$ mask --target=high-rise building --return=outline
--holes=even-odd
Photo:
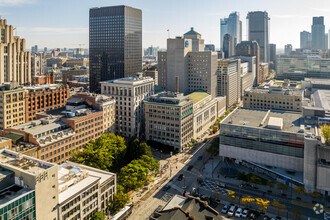
[[[242,42],[235,46],[235,55],[238,56],[244,56],[251,57],[255,56],[256,58],[256,84],[260,84],[263,80],[264,82],[264,76],[260,75],[260,51],[259,44],[255,41],[242,41]]]
[[[270,63],[269,67],[272,69],[275,69],[276,63],[276,44],[269,44],[270,54]]]
[[[234,42],[233,38],[231,34],[225,34],[223,40],[223,50],[225,58],[228,58],[233,56],[234,54]]]
[[[0,17],[0,29],[1,33],[0,44],[0,84],[7,82],[16,82],[20,85],[27,84],[31,83],[31,53],[26,51],[25,50],[26,44],[25,40],[13,35],[13,26],[7,24],[7,20]]]
[[[310,49],[311,47],[311,42],[312,36],[310,32],[306,31],[302,31],[301,33],[300,31],[300,48],[303,49]]]
[[[242,62],[238,59],[225,59],[223,60],[219,60],[218,62],[217,73],[217,81],[218,87],[217,85],[218,90],[217,95],[220,96],[226,96],[226,102],[227,108],[229,108],[240,101],[240,71],[241,73],[240,66],[240,62]]]
[[[38,45],[33,46],[31,48],[31,52],[32,54],[38,52]]]
[[[112,7],[91,8],[89,14],[90,21],[89,26],[89,43],[90,75],[90,91],[95,92],[100,92],[101,88],[99,82],[109,80],[132,76],[142,71],[142,10],[126,6],[114,6]]]
[[[223,49],[223,42],[225,34],[230,34],[233,38],[234,46],[242,41],[242,23],[240,20],[240,16],[238,12],[234,12],[230,14],[228,18],[224,18],[220,20],[220,31],[221,29],[220,37],[220,41],[221,49]]]
[[[42,74],[42,65],[43,61],[42,54],[40,53],[34,53],[34,54],[31,58],[31,74],[32,76],[36,76]]]
[[[325,50],[325,32],[324,17],[322,16],[318,17],[313,17],[312,32],[312,49],[318,49]]]
[[[249,12],[247,16],[248,22],[248,37],[249,41],[253,41],[254,40],[258,42],[260,49],[260,62],[269,62],[269,23],[270,17],[269,19],[268,14],[265,10],[264,12],[260,11],[255,11],[253,12]]]
[[[215,52],[215,45],[213,44],[205,44],[204,51],[210,51]]]
[[[110,96],[114,98],[116,102],[115,109],[116,107],[116,121],[115,119],[116,127],[116,134],[126,137],[139,136],[143,134],[144,122],[144,109],[143,100],[154,94],[154,79],[150,77],[143,77],[141,72],[137,76],[129,77],[101,82],[101,90],[102,94]]]
[[[328,50],[329,44],[329,37],[328,33],[325,33],[325,50]]]
[[[285,46],[284,50],[286,55],[290,55],[292,51],[292,44],[289,44],[285,45]]]
[[[204,51],[204,39],[201,38],[201,34],[200,34],[193,29],[193,27],[191,27],[191,30],[185,33],[183,36],[184,39],[191,39],[192,43],[192,48],[191,48],[193,52]]]
[[[165,90],[167,87],[167,52],[165,51],[158,51],[158,60],[157,58],[158,64],[158,86],[159,86]]]

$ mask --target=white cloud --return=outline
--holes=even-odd
[[[30,34],[46,35],[53,34],[51,35],[62,34],[88,34],[88,28],[83,27],[81,28],[61,28],[43,27],[22,27],[17,29],[20,31],[27,32],[31,33]]]
[[[323,12],[330,12],[330,9],[326,8],[310,8],[313,10]]]
[[[0,6],[20,6],[24,4],[33,4],[38,0],[0,0]]]

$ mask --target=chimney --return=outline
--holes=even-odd
[[[179,93],[179,76],[176,76],[175,79],[175,92],[178,93]]]

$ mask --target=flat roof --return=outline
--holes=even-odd
[[[192,102],[192,98],[191,100],[188,96],[183,95],[183,93],[167,92],[162,92],[151,96],[147,99],[143,101],[146,103],[151,103],[164,105],[177,106],[183,106],[190,102]]]
[[[266,87],[253,88],[249,88],[244,91],[252,93],[270,94],[275,94],[289,96],[302,96],[303,92],[303,90],[292,88],[288,89],[286,88],[282,88],[282,86],[270,86],[272,87],[264,86]]]
[[[239,108],[231,113],[221,124],[235,125],[239,126],[250,127],[258,128],[269,129],[268,125],[271,117],[279,119],[283,119],[283,126],[281,131],[284,132],[299,133],[297,132],[301,130],[301,126],[305,127],[304,121],[301,115],[301,112],[274,110],[253,109],[251,108]],[[315,133],[313,129],[304,129],[306,133]]]
[[[145,83],[153,82],[155,80],[151,77],[146,76],[146,77],[133,76],[131,77],[121,78],[119,79],[111,80],[100,82],[101,84],[103,83],[120,84],[133,85],[137,85]]]
[[[187,96],[193,100],[193,104],[195,104],[207,97],[210,96],[209,94],[203,91],[196,91],[194,92],[187,95]]]
[[[313,98],[314,104],[316,107],[323,108],[325,110],[330,110],[330,90],[318,89],[313,94]]]
[[[26,188],[24,188],[18,185],[13,185],[9,187],[2,191],[0,191],[0,208],[6,207],[7,205],[16,200],[34,191],[34,189]]]

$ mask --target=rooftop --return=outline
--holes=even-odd
[[[60,204],[70,198],[75,194],[79,193],[87,187],[92,185],[99,181],[100,181],[100,185],[101,184],[110,179],[115,174],[108,172],[104,171],[92,168],[92,167],[85,166],[68,161],[60,165],[59,166],[58,176],[59,188],[59,202]]]
[[[56,165],[37,159],[8,150],[1,150],[0,153],[0,166],[10,169],[17,169],[22,171],[23,172],[29,173],[33,175],[36,175],[43,172],[48,169]]]
[[[188,97],[189,96],[184,96],[183,93],[167,92],[162,92],[151,96],[146,100],[143,102],[148,103],[154,103],[167,105],[178,106],[183,106],[187,104],[193,100]]]
[[[300,112],[289,111],[275,110],[249,109],[251,108],[239,108],[232,113],[220,124],[227,124],[248,127],[261,128],[266,129],[277,130],[281,130],[282,132],[299,133],[315,133],[314,129],[310,126],[305,124]],[[282,129],[278,128],[282,127]]]
[[[201,35],[199,33],[195,31],[193,27],[191,27],[191,30],[190,30],[183,35]]]
[[[129,77],[123,78],[112,80],[111,80],[100,82],[101,84],[104,83],[120,84],[133,85],[137,85],[147,83],[153,82],[154,80],[153,78],[146,76],[148,77],[143,77],[141,72],[141,74],[140,74],[136,76]]]
[[[16,200],[20,197],[22,197],[34,191],[33,189],[25,188],[22,187],[18,185],[13,185],[9,187],[2,191],[0,191],[0,208],[6,207],[9,204],[14,200]]]
[[[328,90],[318,89],[313,94],[313,98],[314,104],[317,108],[318,107],[325,109],[326,111],[330,111],[330,91]]]
[[[193,104],[195,104],[207,97],[210,96],[208,93],[201,91],[197,91],[192,93],[191,93],[187,95],[187,96],[193,100]]]
[[[96,110],[89,108],[82,108],[72,111],[67,111],[65,106],[60,108],[58,108],[42,112],[36,114],[41,115],[56,118],[60,118],[71,119],[75,120],[97,113],[101,112],[100,110]],[[60,119],[58,120],[62,121]]]
[[[28,86],[26,86],[22,87],[25,89],[32,90],[42,90],[57,89],[63,86],[62,84],[46,84],[42,85]]]
[[[277,85],[273,86],[267,86],[255,88],[249,88],[245,90],[246,92],[253,93],[270,94],[275,94],[289,96],[302,96],[303,94],[303,90],[292,88],[289,89],[285,88],[284,88],[280,85]]]

